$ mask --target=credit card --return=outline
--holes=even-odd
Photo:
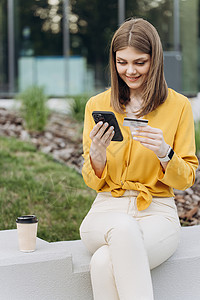
[[[129,126],[136,127],[144,127],[148,125],[148,120],[144,119],[131,118],[125,117],[124,119],[123,126],[127,126],[131,127]]]

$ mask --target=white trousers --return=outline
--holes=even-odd
[[[138,211],[136,204],[137,191],[126,191],[122,197],[116,198],[112,197],[111,192],[103,192],[98,194],[90,210],[84,219],[80,227],[80,235],[82,240],[88,249],[93,255],[91,260],[90,269],[94,300],[150,300],[154,299],[150,270],[161,264],[171,256],[175,251],[178,245],[180,237],[180,224],[174,199],[172,198],[153,198],[152,202],[148,208],[142,211]]]

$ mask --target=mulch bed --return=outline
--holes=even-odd
[[[82,156],[82,140],[81,125],[75,121],[68,115],[53,113],[50,115],[48,124],[44,132],[41,133],[37,132],[29,132],[25,130],[24,122],[17,112],[0,108],[0,135],[14,137],[24,141],[28,141],[34,144],[38,150],[51,155],[55,160],[74,168],[81,174],[81,170],[83,161]],[[200,201],[200,167],[198,167],[195,182],[193,186],[184,191],[174,190],[176,203],[181,224],[184,226],[200,225],[200,211],[199,207]]]

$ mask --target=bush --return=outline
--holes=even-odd
[[[85,108],[85,106],[89,98],[89,96],[87,95],[77,95],[72,97],[73,99],[71,106],[72,114],[73,118],[79,122],[83,122],[84,118]]]
[[[196,122],[195,123],[195,134],[196,148],[196,153],[199,154],[200,154],[200,121]]]
[[[25,120],[25,126],[27,130],[32,131],[42,131],[44,130],[46,125],[49,112],[46,106],[47,98],[44,92],[44,88],[42,87],[35,86],[31,86],[21,93],[18,98],[22,101],[21,111],[23,119]]]

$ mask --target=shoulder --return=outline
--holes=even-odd
[[[173,106],[173,107],[175,106],[180,109],[186,106],[191,106],[189,99],[185,96],[181,94],[170,88],[168,90],[168,94],[167,98],[165,102],[166,102],[166,105]]]
[[[158,106],[158,108],[149,115],[159,120],[157,121],[159,122],[163,122],[163,120],[167,120],[171,122],[172,123],[176,122],[181,119],[186,117],[186,115],[190,118],[192,118],[192,109],[191,104],[188,98],[181,94],[169,88],[168,91],[168,95],[165,101],[165,102]]]
[[[187,120],[192,120],[193,116],[192,107],[190,102],[188,98],[172,89],[168,89],[168,94],[167,98],[164,103],[159,106],[157,111],[154,113],[159,116],[159,120],[162,121],[167,119],[172,124],[179,122],[180,120],[184,120],[189,119]]]
[[[88,101],[86,106],[91,109],[96,110],[102,110],[111,109],[110,100],[111,94],[111,90],[109,87],[109,89],[90,98]]]

